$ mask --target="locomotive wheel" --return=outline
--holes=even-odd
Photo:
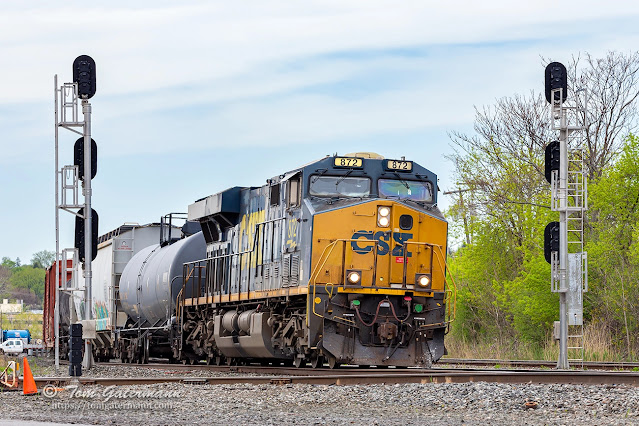
[[[327,357],[328,364],[330,369],[334,369],[339,367],[342,364],[336,360],[338,359],[331,355]]]
[[[221,356],[216,356],[215,359],[215,365],[219,366],[223,364],[224,358]]]
[[[214,362],[214,357],[210,356],[207,356],[206,361],[206,365],[212,365]]]
[[[227,366],[231,366],[236,365],[236,360],[233,358],[226,358],[226,364]]]
[[[297,368],[303,368],[306,366],[306,362],[305,358],[303,358],[295,357],[293,363],[294,361],[294,366]]]
[[[188,365],[189,363],[189,359],[187,358],[183,359],[181,361],[183,365]]]
[[[323,367],[323,365],[324,361],[322,356],[320,355],[314,356],[316,357],[311,358],[311,365],[314,369]]]

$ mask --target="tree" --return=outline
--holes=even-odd
[[[15,266],[16,268],[16,262],[12,261],[11,259],[7,257],[3,257],[0,265],[8,269],[13,269]]]
[[[45,269],[52,265],[55,259],[55,252],[46,250],[42,250],[32,255],[31,264],[34,268],[43,268]]]
[[[15,270],[10,279],[10,281],[13,287],[18,288],[26,289],[33,292],[40,300],[43,297],[44,291],[44,280],[46,272],[42,269],[36,268],[29,266],[23,266]]]
[[[540,92],[533,91],[528,95],[499,98],[493,106],[476,108],[474,135],[451,132],[454,153],[448,158],[457,166],[456,175],[459,192],[453,198],[450,218],[457,223],[465,221],[470,233],[470,242],[451,257],[451,269],[459,274],[460,304],[459,312],[473,320],[454,327],[473,327],[472,330],[492,330],[492,334],[515,333],[516,337],[536,341],[543,340],[557,311],[556,296],[549,291],[550,269],[543,259],[543,229],[548,222],[557,219],[557,214],[550,211],[550,190],[544,176],[544,152],[546,144],[558,136],[550,127],[547,102]],[[639,122],[637,103],[639,95],[639,53],[625,54],[610,52],[604,58],[596,59],[587,54],[584,61],[578,57],[569,62],[569,98],[577,100],[577,90],[585,89],[588,94],[589,112],[585,118],[585,161],[590,182],[595,182],[613,165],[624,145],[624,136],[636,129]],[[630,299],[636,295],[628,291],[626,284],[617,295],[631,308]],[[592,208],[588,220],[594,224],[598,217],[598,210]],[[639,313],[627,308],[626,313],[636,318]],[[630,284],[629,279],[621,280],[615,276],[619,282]],[[615,269],[616,274],[622,273],[622,269]],[[459,197],[463,191],[463,203]],[[587,232],[596,232],[588,227]]]
[[[0,294],[4,294],[7,288],[12,273],[10,268],[7,267],[3,265],[0,265]]]
[[[630,354],[636,349],[639,343],[637,338],[639,310],[639,228],[639,138],[630,134],[619,159],[615,164],[604,172],[600,180],[589,188],[591,208],[598,213],[599,219],[593,226],[592,238],[587,245],[590,268],[590,292],[585,296],[590,300],[593,307],[593,315],[612,329],[619,330],[617,344],[625,349],[625,353]]]
[[[587,54],[585,67],[581,68],[579,58],[574,59],[569,67],[574,89],[585,88],[588,92],[588,114],[586,118],[586,142],[588,151],[587,162],[590,179],[597,179],[619,151],[624,138],[637,130],[638,120],[638,106],[636,101],[639,96],[639,51],[626,55],[616,52],[610,52],[603,58],[596,59]]]

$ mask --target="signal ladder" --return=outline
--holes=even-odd
[[[567,352],[569,362],[581,363],[582,369],[584,358],[583,308],[583,293],[588,291],[587,254],[584,250],[584,218],[585,212],[588,208],[587,185],[587,170],[586,165],[583,132],[585,125],[567,126],[569,122],[576,123],[585,122],[585,107],[569,107],[562,104],[552,110],[552,130],[565,130],[567,135],[567,150],[568,168],[565,193],[566,205],[565,209],[567,234],[568,262],[564,271],[560,269],[559,253],[553,252],[551,262],[551,288],[552,292],[566,291],[568,310],[568,339]],[[551,205],[552,211],[561,211],[562,188],[560,186],[560,170],[552,170],[551,187],[552,192]],[[566,274],[566,289],[560,288],[562,274]],[[577,104],[585,105],[585,101]]]

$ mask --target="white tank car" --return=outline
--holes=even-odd
[[[122,310],[119,301],[119,284],[121,275],[126,265],[137,253],[150,246],[160,244],[161,224],[155,223],[143,225],[127,223],[110,232],[99,237],[97,254],[92,263],[92,321],[82,321],[90,336],[94,329],[96,333],[113,331],[117,326],[123,326],[126,321],[126,315]],[[74,292],[75,313],[71,313],[78,319],[84,319],[84,305],[83,292]],[[180,238],[181,234],[180,228],[172,226],[172,237]],[[81,271],[77,275],[79,289],[84,286],[83,275]],[[102,336],[96,336],[100,341]],[[104,344],[109,345],[105,340]]]

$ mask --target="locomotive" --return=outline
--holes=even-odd
[[[183,236],[144,248],[128,261],[119,280],[117,305],[127,316],[126,325],[115,327],[112,355],[127,361],[145,362],[154,355],[186,363],[232,364],[256,362],[335,367],[345,363],[367,366],[429,366],[445,354],[444,337],[453,314],[455,292],[446,267],[447,223],[437,206],[437,175],[412,161],[387,159],[373,152],[329,156],[274,177],[261,187],[234,187],[198,200],[188,207],[188,224],[199,223],[200,232],[183,232]]]

